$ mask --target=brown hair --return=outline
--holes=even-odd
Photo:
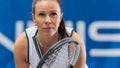
[[[64,20],[62,19],[60,23],[60,25],[58,29],[58,32],[62,37],[63,38],[67,37],[68,35],[66,31],[65,24],[64,25]],[[35,5],[37,2],[38,1],[42,1],[40,0],[34,0],[32,6],[32,12],[34,15],[35,11]],[[62,5],[61,0],[54,0],[57,1],[60,7],[62,13]]]

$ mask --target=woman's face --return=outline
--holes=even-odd
[[[42,1],[38,1],[35,5],[35,13],[33,15],[33,21],[34,21],[36,26],[38,26],[38,30],[41,32],[38,32],[44,35],[47,35],[51,36],[58,32],[58,28],[62,18],[62,15],[60,7],[57,1],[53,0],[40,0]]]

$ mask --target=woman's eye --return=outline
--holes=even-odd
[[[39,13],[39,16],[45,16],[45,14],[43,13]]]
[[[58,15],[55,13],[51,13],[51,17],[52,16]]]

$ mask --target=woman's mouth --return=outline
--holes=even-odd
[[[44,30],[49,32],[54,29],[51,27],[47,27],[42,29],[44,29]]]

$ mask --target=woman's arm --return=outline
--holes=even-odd
[[[27,41],[25,33],[24,33],[20,35],[17,39],[14,45],[14,57],[16,68],[29,68],[29,63],[27,61]]]
[[[80,36],[75,32],[74,31],[72,37],[76,39],[78,42],[80,46],[80,53],[76,64],[74,68],[85,68],[86,60],[86,51],[85,46],[83,40],[81,40]]]

